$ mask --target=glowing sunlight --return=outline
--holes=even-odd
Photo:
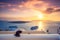
[[[43,22],[41,20],[38,24],[38,28],[39,26],[38,31],[44,30],[43,29]]]

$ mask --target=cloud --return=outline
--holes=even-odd
[[[40,11],[45,12],[48,14],[52,13],[53,12],[57,9],[59,9],[60,5],[60,4],[59,0],[35,0],[33,1],[29,1],[25,3],[24,2],[24,6],[28,8],[33,9]],[[55,8],[56,8],[56,9],[55,10]]]
[[[0,0],[0,2],[6,3],[17,4],[21,3],[22,2],[27,2],[29,0]]]
[[[45,12],[47,12],[49,14],[53,12],[54,10],[54,8],[47,8]]]
[[[45,12],[48,14],[50,14],[56,12],[60,12],[60,8],[47,8]]]
[[[59,0],[0,0],[0,10],[1,12],[4,12],[5,9],[7,13],[7,11],[12,11],[10,10],[11,9],[15,8],[19,10],[19,9],[22,10],[22,9],[24,10],[25,8],[28,8],[28,9],[34,9],[42,12],[46,12],[47,14],[50,14],[52,12],[55,11],[55,8],[57,8],[60,7],[60,1]],[[24,8],[24,9],[23,9]],[[57,10],[56,11],[57,11]]]
[[[60,9],[56,9],[55,12],[60,12]]]
[[[60,0],[42,0],[45,2],[50,3],[51,6],[55,6],[59,7],[60,5]]]

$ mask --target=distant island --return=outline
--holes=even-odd
[[[7,23],[28,23],[30,21],[10,21]]]

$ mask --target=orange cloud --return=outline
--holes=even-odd
[[[43,0],[24,0],[23,2],[22,0],[16,2],[16,1],[13,1],[13,2],[15,2],[15,4],[14,3],[12,3],[12,1],[10,2],[9,3],[7,2],[7,3],[0,3],[0,4],[2,4],[2,5],[0,5],[1,8],[3,8],[2,11],[3,11],[3,13],[0,13],[0,17],[4,19],[6,18],[6,19],[9,19],[10,18],[11,19],[12,18],[12,19],[16,19],[17,20],[17,19],[20,20],[21,19],[21,20],[34,20],[34,19],[39,19],[36,17],[37,15],[34,14],[39,14],[40,15],[39,12],[43,12],[41,14],[45,14],[45,19],[44,20],[46,19],[47,20],[49,19],[50,20],[48,17],[52,13],[54,14],[54,12],[59,12],[60,11],[60,7],[57,7],[58,6],[52,5],[52,3]],[[3,10],[7,9],[7,12],[4,12]],[[19,17],[24,17],[19,19]],[[8,10],[10,11],[8,12]],[[1,14],[3,14],[2,16]],[[32,18],[31,16],[33,16]],[[4,8],[6,8],[4,9]],[[37,11],[39,11],[37,12]],[[27,18],[27,17],[29,17]],[[52,19],[54,18],[54,17]]]
[[[34,9],[34,10],[37,10],[47,14],[46,13],[49,14],[51,10],[50,9],[53,9],[56,8],[55,6],[51,6],[51,4],[50,3],[45,2],[41,0],[32,0],[32,1],[28,1],[29,2],[23,3],[23,6],[30,9]],[[49,8],[51,8],[49,9]],[[48,12],[49,11],[49,13]],[[48,10],[49,9],[49,10]]]

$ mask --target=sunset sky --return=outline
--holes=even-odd
[[[25,21],[38,20],[47,20],[56,21],[60,21],[60,0],[0,0],[0,20],[18,20],[19,21],[20,20]]]

